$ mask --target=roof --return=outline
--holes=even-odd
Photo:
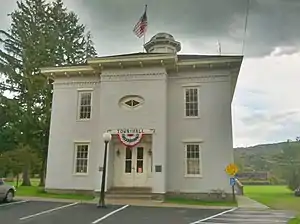
[[[227,59],[237,59],[242,57],[242,55],[231,55],[233,56],[227,55],[203,55],[187,54],[179,54],[177,55],[180,62],[180,60],[187,60],[204,59],[214,59],[218,58]]]
[[[242,57],[242,55],[207,55],[189,54],[177,54],[179,61],[182,60],[208,59],[214,59],[218,58],[229,59],[237,59]],[[104,58],[102,57],[109,58],[121,57],[132,56],[136,56],[157,55],[157,56],[162,55],[166,55],[166,53],[146,53],[140,52],[138,53],[122,54],[109,56],[95,57],[98,58]]]
[[[83,63],[77,64],[70,64],[59,66],[55,66],[50,68],[72,67],[76,66],[77,67],[88,66],[89,64],[89,60],[93,61],[99,59],[97,60],[106,59],[104,60],[111,59],[116,59],[121,58],[132,57],[132,59],[136,60],[135,57],[137,57],[137,59],[140,55],[142,58],[146,58],[148,56],[170,56],[175,54],[167,53],[152,53],[139,52],[135,53],[123,54],[116,55],[104,56],[91,58],[87,60]],[[178,62],[182,62],[185,61],[185,62],[201,60],[215,60],[219,59],[230,60],[238,60],[243,58],[243,56],[241,55],[208,55],[188,54],[177,54]]]
[[[166,53],[148,53],[138,52],[136,53],[123,54],[115,55],[111,55],[107,56],[95,57],[98,58],[105,58],[103,57],[108,58],[122,57],[131,56],[140,56],[144,55],[142,56],[147,55],[162,55]]]

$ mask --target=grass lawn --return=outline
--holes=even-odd
[[[237,206],[237,204],[236,202],[224,201],[205,201],[181,198],[168,198],[163,202],[167,203],[182,204],[191,205],[195,205],[212,206],[224,206],[233,207]]]
[[[294,196],[292,191],[291,191],[285,186],[246,186],[245,185],[244,190],[245,195],[274,209],[278,209],[295,211],[299,214],[297,218],[288,222],[291,224],[300,224],[300,197],[296,197]]]
[[[16,195],[19,196],[35,197],[54,198],[65,199],[84,200],[91,200],[95,197],[81,194],[60,194],[48,193],[44,191],[42,187],[38,187],[39,181],[40,180],[35,179],[31,179],[31,182],[32,186],[20,186],[17,188],[17,192]],[[5,182],[7,183],[16,186],[16,183],[14,182]],[[21,184],[21,183],[22,182],[18,183]]]

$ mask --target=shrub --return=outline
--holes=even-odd
[[[256,180],[243,180],[242,183],[244,185],[271,185],[270,181]]]

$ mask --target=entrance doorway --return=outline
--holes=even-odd
[[[114,171],[114,186],[129,187],[143,187],[147,186],[148,170],[148,157],[146,146],[146,144],[140,144],[131,148],[123,145],[119,145],[115,148]]]

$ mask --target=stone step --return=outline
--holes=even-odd
[[[151,194],[151,188],[141,187],[113,187],[108,190],[108,193],[119,194],[119,193],[124,194],[140,194],[142,193],[147,194]]]
[[[123,190],[123,191],[110,190],[106,192],[108,193],[106,194],[122,194],[127,195],[125,194],[132,195],[130,194],[135,195],[133,194],[140,195],[147,194],[151,194],[151,192],[147,191],[134,191],[126,190],[128,191]]]
[[[123,199],[127,200],[128,199],[151,200],[152,196],[152,189],[148,187],[112,187],[105,194],[108,199]],[[99,196],[99,192],[97,192],[98,194]]]
[[[111,199],[136,199],[151,200],[151,194],[122,194],[118,193],[120,194],[115,194],[107,193],[105,196],[106,198]]]

